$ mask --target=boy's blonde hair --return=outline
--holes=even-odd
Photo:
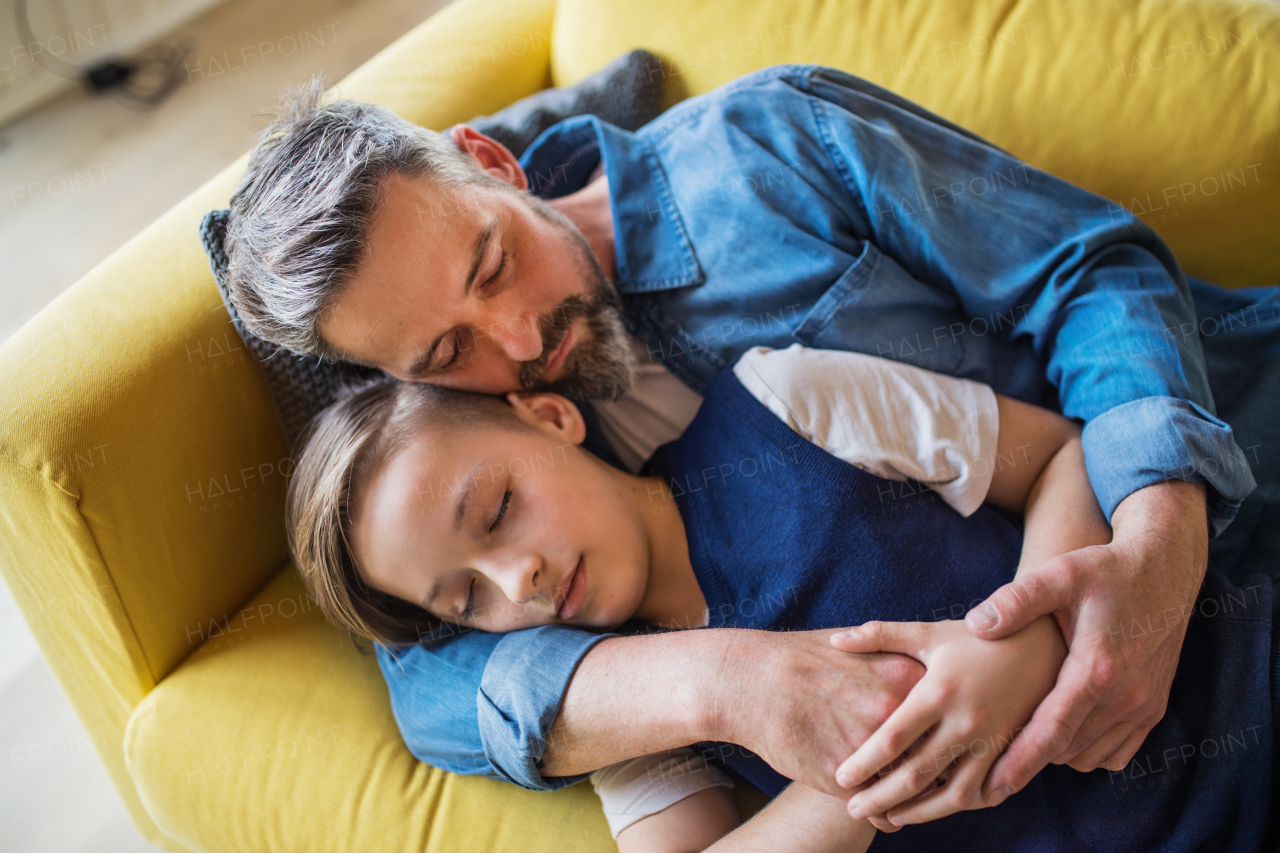
[[[528,428],[500,398],[413,383],[379,380],[347,394],[315,417],[302,437],[303,450],[291,476],[286,499],[286,523],[289,547],[307,591],[331,621],[355,637],[393,645],[417,644],[446,633],[440,620],[419,606],[372,588],[360,573],[351,544],[351,528],[356,506],[372,477],[421,430],[460,430],[482,423],[499,423],[508,428]]]

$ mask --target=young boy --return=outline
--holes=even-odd
[[[963,612],[1020,570],[1110,537],[1085,473],[1078,428],[1058,415],[993,394],[986,386],[859,354],[794,348],[753,350],[716,379],[692,424],[679,440],[661,448],[639,478],[611,467],[578,448],[586,430],[574,405],[555,394],[509,395],[508,402],[421,386],[381,385],[346,398],[319,417],[291,480],[287,512],[291,545],[308,588],[331,619],[353,633],[390,645],[418,642],[445,622],[497,633],[553,623],[606,631],[635,619],[665,628],[724,627],[788,630],[844,627],[869,620],[922,621]],[[963,845],[988,850],[1115,848],[1201,849],[1206,842],[1253,850],[1265,829],[1271,770],[1271,585],[1262,577],[1231,619],[1192,621],[1183,655],[1203,680],[1184,691],[1176,680],[1169,713],[1147,742],[1182,760],[1157,786],[1134,795],[1114,777],[1051,767],[997,811],[964,813],[879,840],[878,848]],[[860,795],[888,810],[902,802],[918,812],[957,790],[976,792],[993,760],[1035,710],[1005,701],[1000,688],[1015,678],[1037,685],[1036,701],[1051,689],[1066,649],[1057,625],[1046,616],[1009,639],[991,643],[971,639],[961,625],[951,650],[969,661],[970,700],[943,712],[908,751],[909,772],[893,770]],[[723,781],[702,763],[672,775],[682,756],[666,754],[606,768],[593,776],[621,849],[700,849],[732,827],[736,818]],[[871,826],[849,818],[839,800],[791,785],[757,757],[737,748],[714,752],[715,758],[777,800],[720,846],[844,850],[871,843]],[[1181,744],[1229,731],[1252,742],[1227,761],[1185,752]],[[904,775],[946,780],[934,791],[916,799]],[[1204,593],[1243,596],[1212,576]],[[952,722],[981,716],[978,729]],[[1007,513],[1023,514],[1023,535]]]

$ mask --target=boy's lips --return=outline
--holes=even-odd
[[[573,570],[564,580],[557,591],[556,602],[556,615],[560,618],[567,619],[573,616],[578,610],[585,592],[586,585],[584,560],[581,556]]]

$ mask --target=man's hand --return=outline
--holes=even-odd
[[[711,724],[715,740],[739,744],[763,757],[779,773],[846,802],[855,792],[835,783],[835,769],[890,717],[925,673],[925,667],[912,658],[896,654],[851,654],[835,649],[829,640],[837,630],[796,632],[744,631],[746,643],[726,656],[719,690],[712,703],[717,713]]]
[[[1009,636],[1043,614],[1055,616],[1070,650],[1053,691],[1045,698],[1026,727],[992,769],[982,790],[985,801],[994,806],[1026,785],[1047,763],[1067,764],[1084,773],[1102,766],[1115,771],[1125,767],[1165,712],[1190,613],[1206,572],[1208,536],[1204,484],[1173,480],[1139,490],[1122,501],[1113,514],[1114,539],[1110,544],[1083,548],[1048,561],[1000,589],[966,616],[974,636],[993,639]]]
[[[989,770],[1053,687],[1068,650],[1054,619],[1044,616],[1008,638],[992,641],[973,637],[963,622],[907,623],[870,622],[851,632],[834,634],[830,642],[847,652],[893,651],[908,654],[927,665],[927,673],[889,720],[839,769],[836,777],[843,786],[870,784],[849,802],[849,814],[890,832],[905,824],[922,823],[985,804],[979,797]],[[945,784],[940,787],[935,782],[945,775]]]
[[[781,774],[845,801],[857,792],[836,785],[835,769],[893,713],[926,671],[917,660],[898,654],[848,654],[833,647],[828,638],[842,629],[784,632],[737,629],[710,629],[608,638],[595,645],[580,661],[547,739],[540,768],[544,777],[587,773],[619,761],[701,741],[735,743],[759,754]]]

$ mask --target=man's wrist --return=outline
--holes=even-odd
[[[1194,602],[1204,578],[1208,560],[1209,524],[1206,512],[1205,483],[1171,480],[1143,488],[1126,497],[1117,507],[1112,520],[1114,532],[1113,546],[1129,555],[1128,562],[1133,579],[1150,589],[1155,582],[1164,588],[1166,596],[1184,603]]]
[[[1137,490],[1126,497],[1117,506],[1111,519],[1116,541],[1139,546],[1167,547],[1173,545],[1192,548],[1197,555],[1207,555],[1209,533],[1206,504],[1206,483],[1169,480]]]
[[[582,658],[567,689],[557,717],[546,737],[541,769],[544,776],[568,776],[587,773],[621,760],[699,742],[717,740],[738,730],[741,672],[734,672],[732,656],[744,653],[741,642],[734,643],[732,635],[757,633],[732,629],[704,629],[635,636],[613,636],[600,641]]]
[[[689,691],[688,707],[692,710],[688,724],[695,741],[716,741],[741,743],[743,734],[739,710],[744,704],[740,699],[745,671],[753,659],[748,645],[756,632],[725,628],[695,630],[697,649],[691,660],[690,678],[684,680],[684,685]]]

